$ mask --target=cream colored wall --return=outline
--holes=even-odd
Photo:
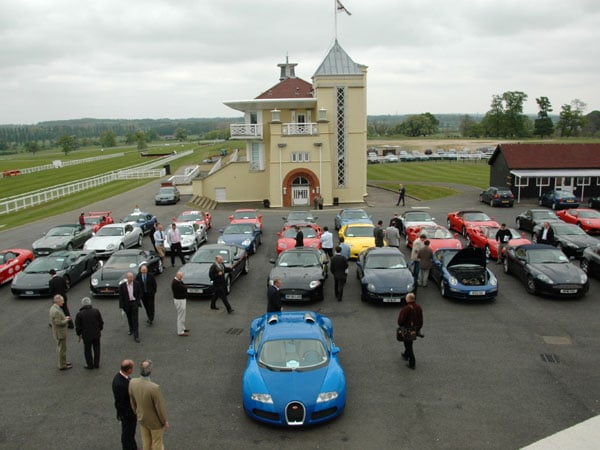
[[[269,198],[266,180],[265,181],[266,171],[254,172],[249,172],[246,160],[228,164],[217,172],[201,180],[193,180],[193,194],[202,196],[215,200],[215,188],[226,188],[226,199],[224,203],[232,202],[255,201],[261,201],[266,198]]]

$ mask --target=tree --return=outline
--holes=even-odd
[[[585,116],[586,120],[586,124],[582,130],[584,135],[589,136],[598,136],[600,129],[600,111],[594,110]]]
[[[524,93],[520,91],[508,91],[500,95],[493,95],[490,109],[482,121],[482,125],[486,135],[498,137],[524,137],[528,135],[528,130],[526,124],[526,117],[523,113],[523,104],[528,96]]]
[[[439,124],[439,121],[436,117],[429,113],[424,113],[422,114],[409,116],[407,119],[395,127],[396,134],[400,134],[413,137],[421,136],[425,136],[437,133]]]
[[[482,136],[483,132],[481,125],[468,115],[464,115],[461,120],[459,127],[459,131],[463,137],[473,137],[478,138]]]
[[[585,103],[578,99],[574,99],[571,103],[562,105],[559,117],[560,117],[557,128],[561,136],[566,137],[578,136],[583,127],[586,125],[586,118],[582,115],[587,106]]]
[[[175,130],[175,138],[179,141],[183,141],[187,140],[187,135],[188,137],[187,130],[185,129],[180,127]]]
[[[76,136],[72,135],[63,134],[56,142],[58,146],[62,147],[64,153],[67,155],[72,151],[76,150],[78,147],[77,139]]]
[[[99,139],[101,147],[106,148],[115,147],[116,145],[116,135],[113,130],[108,130],[101,133]]]
[[[538,135],[542,138],[552,135],[554,130],[554,126],[553,122],[548,113],[553,111],[551,103],[547,97],[543,96],[544,97],[536,98],[536,102],[539,108],[538,117],[534,123],[534,134]]]
[[[40,147],[37,141],[30,141],[26,143],[25,144],[25,149],[33,154],[34,154],[40,150]]]
[[[146,135],[143,130],[139,130],[135,132],[135,140],[137,143],[137,149],[140,150],[147,148],[147,142]]]
[[[146,131],[146,136],[148,141],[154,141],[158,139],[159,137],[159,133],[158,135],[157,131],[152,128],[151,128]]]

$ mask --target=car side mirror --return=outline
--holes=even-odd
[[[253,356],[255,355],[255,351],[254,348],[250,347],[249,347],[246,352],[248,356]]]
[[[339,353],[340,352],[340,348],[334,345],[333,344],[331,351],[332,354],[335,355]]]
[[[275,264],[276,260],[272,258],[273,259],[271,259],[268,261],[272,264]]]

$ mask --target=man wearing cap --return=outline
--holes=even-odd
[[[90,297],[84,297],[81,301],[82,306],[76,316],[75,321],[75,329],[80,341],[83,338],[84,352],[86,363],[85,369],[90,369],[99,368],[100,354],[100,338],[104,323],[100,311],[92,306]]]

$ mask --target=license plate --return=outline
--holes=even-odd
[[[187,291],[188,293],[197,294],[202,294],[204,290],[203,289],[195,288],[188,288]]]
[[[384,299],[383,297],[383,302],[386,303],[399,303],[403,300],[401,298],[397,297],[385,297]]]
[[[569,203],[573,203],[575,201],[571,199],[570,199],[565,202]]]
[[[509,200],[502,200],[502,203],[509,203]]]
[[[573,294],[577,293],[577,289],[562,289],[561,288],[560,293],[565,294]]]
[[[476,296],[481,296],[485,295],[485,291],[471,291],[470,290],[469,295]]]
[[[289,300],[300,300],[302,299],[302,295],[300,294],[286,294],[285,298]]]
[[[112,291],[113,290],[109,288],[108,288],[101,289],[101,292],[106,293],[111,293]]]
[[[25,291],[25,295],[32,295],[35,293],[32,291]]]

